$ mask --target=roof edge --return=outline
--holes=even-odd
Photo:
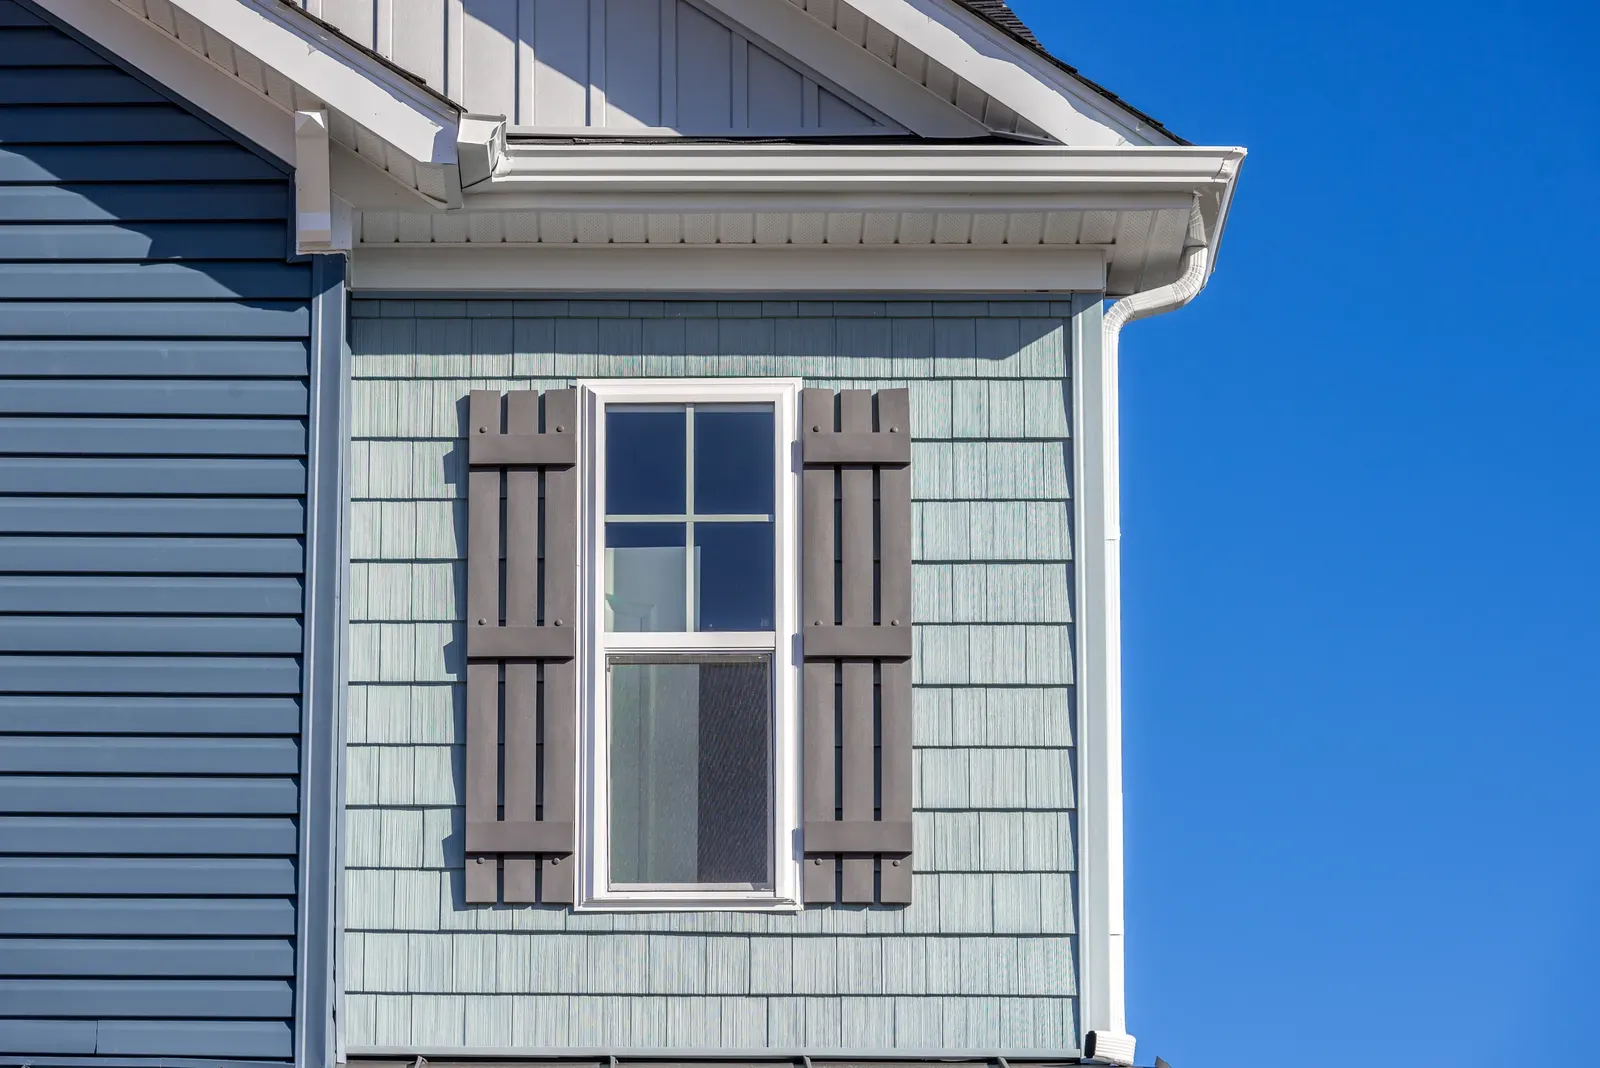
[[[1188,147],[1195,144],[1176,133],[1159,120],[1133,105],[1108,88],[1089,78],[1077,68],[1051,53],[1030,29],[1003,0],[992,0],[1010,13],[1015,21],[1015,27],[1007,20],[997,17],[982,0],[952,0],[958,5],[1031,52],[1063,71],[1092,92],[1119,107],[1182,146]]]

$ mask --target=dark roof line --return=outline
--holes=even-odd
[[[427,83],[425,79],[352,37],[344,31],[300,6],[297,0],[278,0],[281,5],[294,11],[298,17],[305,19],[320,29],[402,78],[438,101],[464,113],[467,109]]]
[[[1113,92],[1081,74],[1077,69],[1050,53],[1031,30],[1013,11],[1006,0],[956,0],[960,5],[1073,77],[1094,92],[1129,112],[1143,122],[1183,145],[1191,144],[1150,115],[1133,106]],[[312,14],[294,0],[278,0],[285,7],[404,79],[439,101],[464,112],[465,108],[431,86],[421,77],[353,38],[332,24]]]
[[[1050,53],[1026,24],[1013,11],[1006,0],[956,0],[960,5],[1073,77],[1095,93],[1123,108],[1146,124],[1185,146],[1193,144],[1175,133],[1154,117],[1135,107],[1113,92],[1085,76],[1076,68]]]

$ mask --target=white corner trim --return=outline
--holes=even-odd
[[[35,0],[42,9],[184,99],[288,165],[295,159],[295,133],[293,116],[119,4],[98,0]]]
[[[372,290],[604,292],[679,292],[689,289],[708,292],[1099,292],[1105,287],[1105,264],[1102,250],[1053,247],[895,246],[623,246],[399,245],[358,245],[352,256],[351,287]]]
[[[945,138],[980,137],[991,133],[983,124],[890,65],[880,61],[792,3],[763,0],[701,0],[741,26],[776,45],[803,64],[874,107],[920,136]]]
[[[333,251],[333,209],[330,175],[328,118],[326,110],[302,111],[295,113],[295,210],[297,251],[304,253]]]
[[[851,6],[1067,145],[1114,145],[1124,141],[1138,145],[1173,145],[1172,138],[1144,125],[1139,120],[972,13],[943,0],[847,0]]]
[[[438,98],[277,0],[168,0],[237,48],[250,54],[332,108],[345,115],[416,161],[449,164],[456,163],[456,136],[460,110]]]
[[[1085,1032],[1126,1037],[1121,631],[1119,336],[1124,323],[1176,309],[1191,301],[1206,285],[1211,258],[1198,197],[1191,214],[1183,271],[1176,282],[1122,298],[1106,313],[1098,300],[1075,316],[1073,358],[1075,432],[1081,447],[1075,461],[1079,621],[1078,661],[1080,821],[1080,1027]]]

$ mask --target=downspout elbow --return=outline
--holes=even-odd
[[[1102,319],[1105,342],[1114,346],[1124,325],[1132,321],[1165,313],[1181,307],[1193,300],[1205,286],[1210,274],[1210,253],[1197,197],[1191,211],[1188,236],[1183,254],[1183,263],[1179,278],[1169,284],[1129,295],[1115,302]]]

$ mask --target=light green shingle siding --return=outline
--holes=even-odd
[[[345,1042],[351,1047],[1075,1051],[1074,776],[1068,333],[1071,305],[1058,302],[365,301],[353,304],[354,407],[347,859]],[[464,506],[462,411],[469,389],[561,388],[578,376],[804,376],[810,386],[912,390],[916,639],[914,725],[915,903],[906,909],[826,908],[790,915],[727,913],[626,914],[462,905]]]

